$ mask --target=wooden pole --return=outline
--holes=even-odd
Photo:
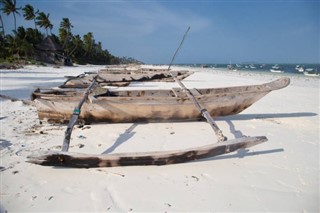
[[[187,30],[185,33],[181,42],[173,56],[168,68],[168,70],[171,76],[172,76],[176,83],[180,84],[179,85],[183,90],[189,98],[195,105],[198,110],[201,114],[207,121],[210,125],[214,131],[218,139],[218,143],[219,142],[227,140],[227,139],[217,125],[211,116],[207,109],[204,108],[198,101],[194,96],[191,91],[187,88],[185,86],[179,79],[170,72],[170,68],[174,60],[184,41],[190,29],[190,27],[189,26]]]
[[[88,97],[88,96],[91,91],[91,90],[95,83],[98,76],[97,74],[93,79],[92,82],[89,87],[88,87],[84,93],[83,97],[78,105],[79,106],[76,106],[74,110],[70,121],[69,122],[66,130],[64,139],[62,147],[62,151],[64,152],[68,152],[70,141],[72,131],[74,126],[77,122],[80,115],[82,106]]]

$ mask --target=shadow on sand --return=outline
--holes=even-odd
[[[232,121],[237,120],[245,120],[260,119],[281,118],[300,117],[304,117],[317,116],[317,113],[303,112],[300,112],[296,113],[290,113],[268,114],[241,114],[229,116],[221,117],[220,117],[215,120],[224,121],[229,125],[230,132],[234,135],[235,138],[239,138],[247,136],[240,132],[242,131],[236,129],[235,126]],[[240,149],[235,152],[232,154],[225,155],[204,159],[198,161],[222,160],[224,159],[239,158],[243,158],[245,157],[258,155],[276,153],[280,152],[284,152],[283,148],[279,148],[277,149],[249,152],[251,150],[247,149]]]
[[[11,146],[12,144],[10,141],[2,139],[0,139],[0,150],[2,150]]]
[[[275,153],[284,152],[284,150],[283,148],[279,148],[277,149],[265,150],[261,151],[257,151],[249,152],[251,150],[247,149],[240,149],[235,152],[234,152],[231,154],[222,155],[209,158],[207,158],[196,160],[198,162],[208,161],[217,160],[222,160],[236,158],[243,158],[252,156],[268,154]]]
[[[229,126],[230,131],[234,136],[236,138],[240,138],[246,136],[241,131],[236,129],[235,126],[232,121],[237,120],[243,120],[262,119],[281,118],[300,117],[304,117],[317,116],[317,114],[315,113],[305,112],[302,112],[298,113],[289,113],[269,114],[242,114],[234,115],[230,116],[220,117],[215,120],[220,121],[225,121]]]
[[[234,136],[236,138],[246,137],[245,136],[241,131],[236,129],[234,123],[233,125],[232,121],[239,120],[265,119],[276,118],[280,118],[301,117],[308,117],[315,116],[319,115],[317,113],[305,112],[296,112],[298,113],[294,113],[262,114],[239,114],[235,115],[216,118],[216,120],[221,121],[225,121],[229,126],[230,131]],[[284,152],[284,148],[277,148],[279,149],[275,149],[260,151],[248,152],[251,150],[247,149],[240,149],[235,152],[232,154],[223,155],[205,159],[199,160],[197,161],[202,161],[219,160],[237,158],[241,158],[258,155],[269,154],[273,153]]]
[[[230,131],[234,136],[236,138],[246,137],[241,131],[236,129],[234,124],[233,124],[232,120],[242,120],[261,119],[274,118],[297,117],[304,117],[315,116],[318,114],[314,113],[305,112],[302,112],[298,113],[291,113],[269,114],[241,114],[230,116],[220,117],[215,120],[222,120],[226,121],[229,126],[230,130]],[[112,146],[105,150],[102,154],[107,154],[111,153],[118,147],[125,142],[129,140],[136,134],[132,131],[139,125],[144,123],[133,123],[129,128],[125,130],[125,132],[119,135],[119,136]],[[216,157],[213,159],[220,159],[233,158],[237,157],[238,158],[242,158],[246,156],[249,156],[263,154],[268,154],[278,152],[282,152],[285,150],[283,149],[277,149],[264,151],[260,151],[251,153],[250,154],[248,149],[241,149],[235,154],[223,156]]]
[[[137,123],[133,123],[129,128],[125,130],[125,132],[119,135],[119,136],[113,145],[106,150],[102,153],[100,154],[108,154],[112,152],[118,147],[122,144],[127,141],[135,135],[135,132],[132,131],[139,125]]]
[[[216,118],[216,120],[245,120],[260,119],[277,118],[281,118],[300,117],[308,117],[315,116],[319,115],[317,113],[307,112],[298,112],[294,113],[280,113],[254,114],[239,114],[235,115],[227,116]]]

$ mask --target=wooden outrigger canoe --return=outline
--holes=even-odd
[[[99,122],[148,122],[171,121],[185,121],[200,120],[203,118],[192,101],[181,88],[174,88],[171,90],[136,90],[112,91],[98,87],[92,91],[89,97],[89,101],[84,103],[79,119],[86,123]],[[271,82],[259,85],[240,86],[221,88],[197,89],[189,89],[197,100],[198,102],[202,104],[213,117],[225,116],[239,113],[272,91],[286,87],[290,82],[289,78],[284,77]],[[66,123],[71,119],[73,108],[81,101],[82,92],[75,90],[54,90],[42,91],[38,89],[31,94],[38,111],[39,120],[46,120],[51,123]]]
[[[228,141],[211,116],[217,116],[235,114],[242,111],[273,90],[280,89],[287,86],[290,82],[290,78],[282,78],[269,83],[260,85],[232,87],[213,89],[189,89],[175,76],[169,72],[174,81],[179,84],[180,89],[156,91],[143,90],[129,91],[103,91],[100,89],[92,91],[99,75],[94,76],[92,81],[80,97],[79,92],[51,91],[42,94],[40,90],[35,91],[32,96],[37,102],[39,117],[53,120],[63,122],[66,117],[71,117],[66,130],[61,152],[54,151],[42,152],[27,157],[29,162],[42,165],[53,166],[84,167],[84,168],[95,167],[129,166],[138,165],[163,165],[186,162],[194,160],[216,156],[235,151],[242,148],[247,148],[264,142],[268,140],[265,136],[249,137],[246,136]],[[200,147],[171,151],[108,154],[104,155],[72,153],[68,152],[72,129],[82,115],[83,120],[91,122],[92,121],[131,122],[146,120],[148,121],[159,120],[194,120],[202,117],[206,119],[214,131],[217,138],[218,143]],[[190,28],[189,26],[178,48],[175,53],[167,70],[169,71],[173,61],[185,38]],[[72,115],[63,107],[64,102],[68,109],[75,106]],[[89,97],[90,104],[84,104]],[[83,112],[80,110],[84,106]]]
[[[129,85],[132,81],[153,81],[170,82],[174,81],[172,77],[171,73],[179,79],[181,80],[193,74],[193,72],[187,71],[173,71],[172,70],[170,74],[167,70],[157,70],[141,69],[137,70],[115,69],[105,69],[103,70],[99,70],[98,73],[88,73],[82,74],[78,76],[66,76],[67,80],[64,84],[59,87],[64,88],[85,88],[89,86],[92,81],[93,77],[98,74],[97,83],[102,86],[125,86]]]

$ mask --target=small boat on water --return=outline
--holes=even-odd
[[[305,71],[308,72],[314,72],[314,69],[312,68],[306,68]]]
[[[256,69],[256,66],[253,64],[251,64],[249,65],[250,69]]]
[[[283,70],[271,69],[270,70],[271,72],[278,73],[283,73],[284,71]]]
[[[174,88],[170,90],[134,90],[112,91],[105,88],[96,87],[89,96],[89,100],[83,106],[79,119],[86,123],[99,122],[110,122],[114,123],[121,122],[147,122],[170,121],[190,121],[201,120],[202,116],[195,106],[193,102],[181,88]],[[232,115],[239,113],[272,91],[286,87],[290,82],[290,78],[282,78],[268,83],[257,85],[228,87],[222,88],[194,89],[188,89],[194,96],[208,111],[212,117]],[[38,89],[33,92],[32,97],[37,108],[38,114],[40,120],[46,120],[50,123],[67,123],[70,119],[75,106],[77,106],[82,97],[82,91],[73,89],[65,90],[43,90]]]
[[[298,72],[304,72],[305,71],[303,67],[299,67],[298,70]]]
[[[306,76],[310,76],[315,77],[320,76],[320,74],[318,73],[314,73],[304,72],[305,77]]]
[[[146,69],[146,68],[134,70],[114,68],[110,68],[106,69],[99,70],[96,74],[96,72],[85,73],[78,76],[64,76],[68,79],[60,88],[85,88],[89,86],[94,76],[98,75],[97,82],[102,86],[125,86],[129,85],[132,81],[153,81],[170,82],[174,82],[172,75],[176,76],[179,79],[183,79],[193,74],[193,72],[187,71],[170,71],[170,73],[165,69]]]
[[[273,66],[272,67],[270,70],[271,72],[278,73],[283,73],[284,71],[280,69],[279,65],[277,64]]]
[[[299,72],[304,72],[305,70],[303,66],[297,65],[296,65],[295,69]]]
[[[310,76],[315,77],[320,76],[320,73],[315,71],[314,69],[310,68],[307,69],[302,73],[306,76]]]

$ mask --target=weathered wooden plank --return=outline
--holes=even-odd
[[[125,86],[129,84],[123,84],[127,82],[138,81],[174,81],[170,74],[165,70],[156,71],[136,70],[135,71],[131,70],[122,70],[110,71],[100,70],[98,73],[98,77],[97,82],[101,84],[114,85],[116,84],[120,86]],[[87,74],[82,74],[74,77],[70,76],[64,76],[68,80],[60,87],[62,88],[77,87],[81,88],[86,87],[90,84],[93,78],[97,73],[85,73]],[[187,71],[174,71],[178,79],[183,79],[193,74],[193,72]]]
[[[268,139],[264,136],[257,137],[245,137],[232,140],[215,143],[200,147],[186,149],[173,151],[144,152],[138,153],[121,153],[97,155],[63,152],[56,152],[52,151],[35,153],[28,157],[28,162],[46,166],[52,166],[75,167],[81,168],[100,167],[132,166],[159,165],[164,165],[182,163],[200,159],[212,157],[229,153],[242,148],[248,148],[267,141]]]

